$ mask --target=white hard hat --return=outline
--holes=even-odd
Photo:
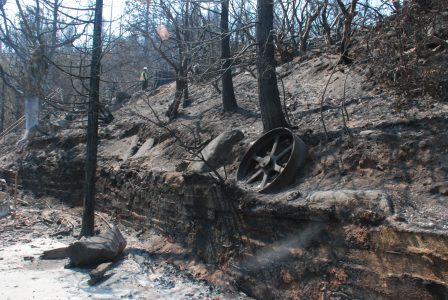
[[[142,68],[145,70],[148,68],[146,67]]]

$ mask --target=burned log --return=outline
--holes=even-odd
[[[117,227],[114,226],[102,234],[93,237],[83,238],[69,246],[66,251],[66,256],[70,258],[70,262],[69,267],[90,266],[112,261],[118,257],[126,247],[126,241]]]
[[[54,249],[44,251],[40,258],[43,259],[63,259],[66,257],[66,253],[67,247],[63,247]]]

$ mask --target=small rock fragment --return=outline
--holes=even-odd
[[[103,279],[106,272],[110,267],[112,264],[112,262],[107,262],[109,263],[103,263],[99,265],[93,270],[89,273],[90,279],[88,282],[89,285],[94,285]]]
[[[34,262],[35,258],[32,256],[25,256],[24,259],[24,261],[27,261]]]
[[[439,194],[444,196],[448,196],[448,182],[441,182],[433,184],[430,190],[431,193],[434,194]]]

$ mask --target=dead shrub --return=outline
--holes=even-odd
[[[434,0],[420,4],[416,1],[412,2],[373,30],[370,39],[370,57],[376,62],[371,74],[376,81],[394,89],[399,93],[409,98],[427,95],[439,101],[448,101],[448,5],[447,1]],[[406,103],[399,103],[404,108]]]

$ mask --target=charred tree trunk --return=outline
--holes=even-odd
[[[180,73],[177,75],[176,84],[176,90],[174,98],[174,100],[170,105],[165,115],[168,117],[170,122],[177,118],[178,114],[178,110],[181,102],[184,96],[185,90],[185,81]]]
[[[183,100],[182,105],[183,108],[188,107],[191,103],[191,102],[189,98],[188,77],[187,79],[188,73],[188,69],[189,61],[190,60],[185,58],[182,63],[180,76],[181,85],[180,86],[182,90],[182,96]]]
[[[183,86],[184,84],[183,95],[183,103],[182,101],[183,108],[190,106],[191,102],[189,98],[189,93],[188,82],[186,81],[184,81]]]
[[[24,101],[23,101],[22,97],[16,94],[15,97],[15,103],[14,108],[15,106],[14,112],[14,116],[15,120],[19,119],[22,115],[24,111],[23,104]]]
[[[305,25],[304,31],[301,37],[301,52],[304,53],[307,51],[308,45],[308,41],[310,33],[312,27],[312,23],[317,19],[320,13],[321,9],[321,7],[319,6],[316,12],[310,16],[308,18]]]
[[[4,121],[5,115],[5,108],[6,96],[5,89],[5,85],[3,82],[2,86],[0,110],[0,133],[3,132],[4,128],[5,120]]]
[[[258,89],[259,97],[259,101],[264,132],[275,128],[288,126],[281,106],[275,70],[275,66],[273,36],[272,32],[273,28],[273,2],[270,0],[257,0],[257,14],[258,18],[256,26],[257,48]]]
[[[176,89],[175,96],[173,101],[170,105],[165,115],[168,117],[170,122],[177,118],[178,114],[178,110],[181,103],[182,103],[183,107],[187,107],[190,103],[188,89],[187,73],[188,71],[188,60],[184,56],[186,49],[180,47],[179,50],[180,63],[175,67],[176,73]]]
[[[306,52],[308,48],[308,41],[313,22],[319,17],[320,12],[323,6],[319,6],[315,12],[311,15],[310,15],[306,21],[304,29],[302,34],[300,38],[301,42],[300,49],[302,53]]]
[[[58,19],[59,13],[58,15],[60,4],[60,0],[54,0],[53,2],[52,21],[51,42],[51,47],[48,54],[50,60],[52,60],[56,51],[57,38],[58,24]]]
[[[223,112],[230,112],[235,111],[238,107],[235,97],[231,70],[230,37],[228,25],[229,21],[229,0],[223,0],[221,3],[221,58],[223,62],[223,66],[224,72],[222,76],[222,90]]]
[[[286,28],[288,32],[290,39],[290,43],[292,48],[290,52],[288,49],[285,49],[287,54],[288,59],[284,60],[282,57],[282,61],[285,62],[289,61],[298,54],[298,44],[295,37],[296,36],[295,32],[294,23],[295,22],[294,17],[294,11],[292,16],[290,18],[288,15],[289,8],[289,4],[288,2],[286,7],[284,1],[278,1],[282,10],[283,18],[282,24],[282,28]],[[294,0],[291,5],[294,6]]]
[[[145,31],[148,32],[150,31],[150,19],[149,21],[150,13],[150,1],[146,1],[145,12],[145,17],[144,21]],[[147,35],[144,35],[144,46],[143,48],[145,64],[147,62],[149,55],[149,47],[150,43],[149,39]]]
[[[94,218],[95,196],[95,188],[97,159],[98,137],[99,92],[102,45],[102,14],[103,0],[96,0],[94,22],[93,49],[91,61],[90,87],[89,94],[88,118],[87,137],[87,150],[85,168],[85,189],[84,208],[82,221],[81,236],[92,236],[94,232]]]
[[[321,17],[323,30],[325,34],[326,44],[328,45],[332,45],[333,43],[331,36],[331,28],[328,22],[327,11],[327,7],[328,3],[326,2],[325,2],[323,7]]]
[[[352,28],[352,21],[356,14],[356,7],[358,0],[351,0],[349,9],[346,9],[342,1],[343,0],[337,0],[338,4],[342,11],[344,16],[344,24],[340,49],[341,57],[341,62],[345,64],[351,64],[352,60],[348,55],[351,40]]]
[[[183,25],[184,29],[183,32],[184,38],[184,42],[182,46],[181,46],[183,54],[183,58],[180,62],[181,66],[180,66],[182,85],[183,91],[182,89],[183,99],[182,105],[184,108],[189,106],[190,104],[188,85],[188,73],[189,67],[191,60],[190,54],[192,50],[190,44],[193,38],[191,28],[191,22],[190,17],[191,19],[190,8],[191,0],[185,0],[185,12],[183,15],[183,21],[184,19]]]

